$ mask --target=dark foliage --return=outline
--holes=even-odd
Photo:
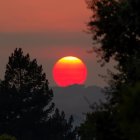
[[[117,108],[119,111],[118,115],[120,119],[120,125],[124,133],[127,140],[133,140],[131,139],[138,140],[140,139],[140,110],[139,112],[140,104],[140,82],[137,82],[136,84],[130,87],[131,86],[126,86],[122,88],[121,92],[123,96],[123,101],[119,104]]]
[[[0,136],[0,140],[16,140],[16,138],[12,136],[5,134],[1,135]]]
[[[9,58],[9,61],[6,67],[5,78],[1,83],[0,94],[0,133],[7,133],[15,136],[19,139],[30,139],[31,136],[34,135],[33,132],[37,125],[46,122],[49,117],[49,115],[52,111],[54,107],[54,105],[51,101],[53,96],[53,92],[49,89],[48,85],[48,81],[46,79],[46,75],[43,73],[42,66],[38,66],[36,59],[35,59],[31,61],[29,55],[30,54],[28,54],[24,56],[22,50],[20,49],[16,49]]]
[[[109,86],[106,91],[107,99],[107,103],[99,105],[99,109],[102,106],[103,110],[96,109],[91,113],[87,114],[87,118],[85,122],[81,125],[80,129],[84,132],[86,136],[91,135],[91,139],[95,138],[100,140],[109,139],[116,139],[139,140],[140,136],[140,127],[139,109],[140,105],[139,88],[138,88],[140,81],[140,9],[139,11],[140,4],[139,0],[87,0],[88,6],[93,12],[91,20],[88,26],[93,36],[93,40],[95,45],[92,50],[95,51],[100,58],[103,65],[108,62],[112,59],[116,60],[117,64],[116,69],[120,72],[116,74],[110,71],[111,80],[109,82]],[[89,130],[90,125],[90,130],[94,130],[92,132],[86,131]],[[109,133],[109,130],[115,130],[113,131]],[[82,132],[81,137],[84,138]],[[101,133],[100,137],[97,136]],[[114,128],[112,128],[112,123],[113,125]],[[105,127],[108,129],[103,129]]]
[[[55,112],[53,116],[54,104],[52,102],[53,96],[53,92],[48,86],[48,82],[41,66],[38,65],[36,59],[30,60],[29,54],[24,55],[22,49],[15,49],[14,53],[9,57],[9,61],[6,67],[5,78],[1,81],[0,86],[0,134],[8,134],[14,136],[19,140],[32,140],[30,139],[39,140],[60,140],[58,139],[65,140],[75,140],[75,133],[72,127],[72,117],[68,122],[65,118],[64,112],[60,115],[58,108]]]
[[[47,125],[50,126],[49,129],[50,133],[49,134],[50,139],[53,140],[76,140],[76,129],[74,129],[72,124],[73,122],[73,117],[71,116],[68,120],[68,122],[65,117],[65,114],[62,110],[61,114],[58,109],[56,109],[54,114],[53,115],[50,119],[49,122],[51,124]]]
[[[117,123],[116,117],[114,117],[115,113],[113,110],[104,104],[100,105],[97,105],[95,104],[92,109],[94,110],[90,113],[87,113],[86,115],[86,119],[84,123],[82,123],[78,130],[78,134],[80,135],[81,140],[94,140],[92,139],[101,140],[112,140],[110,139],[117,140],[123,140],[123,136],[121,132]]]

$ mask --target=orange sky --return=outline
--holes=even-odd
[[[36,58],[39,63],[43,65],[44,72],[46,73],[51,86],[55,85],[52,75],[52,70],[54,65],[58,59],[67,55],[74,56],[78,57],[84,61],[88,69],[88,74],[87,79],[85,85],[104,85],[104,81],[97,75],[100,74],[105,73],[105,69],[101,68],[98,63],[94,53],[89,55],[86,50],[91,50],[92,46],[92,39],[91,35],[85,33],[84,30],[87,30],[87,24],[89,21],[91,15],[91,11],[87,7],[85,0],[1,0],[0,5],[0,57],[1,55],[0,64],[0,80],[4,75],[5,66],[8,60],[8,56],[13,52],[16,47],[21,47],[25,53],[29,53],[31,56],[31,58]]]
[[[88,22],[89,16],[90,11],[88,10],[87,9],[86,5],[85,0],[58,0],[60,1],[54,0],[4,0],[0,2],[0,31],[5,32],[12,32],[23,31],[27,32],[32,31],[38,31],[57,30],[61,30],[59,31],[65,30],[69,31],[76,30],[81,30],[85,28],[85,24]]]

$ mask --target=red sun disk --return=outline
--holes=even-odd
[[[74,84],[83,84],[85,82],[87,74],[87,70],[85,65],[80,59],[76,58],[73,60],[68,60],[70,61],[64,60],[68,57],[65,58],[65,57],[61,59],[55,64],[53,71],[53,75],[54,79],[58,86],[64,87],[67,86]]]

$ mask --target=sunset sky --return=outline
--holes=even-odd
[[[85,0],[58,0],[60,1],[52,0],[1,0],[0,5],[0,58],[1,56],[0,63],[0,78],[3,78],[6,63],[8,62],[8,56],[13,52],[16,47],[21,47],[25,53],[29,53],[32,58],[36,58],[39,64],[43,65],[44,72],[46,73],[51,86],[55,86],[55,84],[52,75],[52,71],[53,67],[57,60],[62,57],[70,55],[78,57],[83,60],[83,61],[87,66],[88,72],[88,76],[85,85],[93,85],[104,86],[105,84],[102,78],[98,77],[98,74],[104,74],[106,68],[101,68],[99,64],[97,64],[97,59],[95,54],[90,54],[86,52],[92,48],[92,42],[91,35],[84,32],[88,29],[86,25],[90,18],[91,14],[90,10],[87,7]]]

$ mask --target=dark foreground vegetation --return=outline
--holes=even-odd
[[[60,112],[57,108],[56,110],[53,101],[52,103],[53,96],[53,92],[48,86],[48,82],[41,66],[38,65],[36,59],[30,61],[30,54],[24,55],[22,49],[15,49],[14,53],[12,53],[6,66],[5,77],[0,83],[0,133],[1,135],[0,139],[7,140],[11,139],[12,140],[16,139],[19,140],[71,140],[75,139],[76,134],[74,129],[72,125],[73,121],[72,115],[67,121],[64,112]],[[6,133],[8,135],[2,135]]]
[[[86,114],[86,119],[78,129],[74,129],[72,125],[73,119],[71,116],[67,121],[65,118],[65,114],[57,109],[56,110],[53,102],[52,104],[53,92],[48,86],[47,76],[43,73],[42,66],[38,66],[36,59],[30,60],[29,54],[24,55],[21,49],[16,49],[9,58],[9,61],[6,67],[4,80],[1,80],[0,85],[0,140],[74,140],[78,139],[85,140],[140,140],[140,0],[87,0],[88,6],[93,12],[91,20],[89,23],[89,29],[93,37],[93,44],[95,44],[92,50],[98,54],[102,67],[112,59],[114,59],[117,63],[116,68],[118,71],[117,73],[109,72],[109,86],[105,89],[106,103],[95,104],[91,106],[92,112]],[[77,135],[80,136],[76,138]]]
[[[140,140],[140,1],[138,0],[87,0],[88,6],[93,12],[91,20],[89,23],[89,29],[93,37],[94,44],[96,44],[96,47],[93,47],[93,51],[96,52],[100,59],[101,64],[103,66],[107,63],[113,58],[117,63],[116,68],[118,71],[118,73],[109,72],[110,79],[109,82],[109,87],[105,91],[107,102],[92,106],[93,112],[86,114],[86,120],[81,126],[79,132],[82,140],[136,140]]]

